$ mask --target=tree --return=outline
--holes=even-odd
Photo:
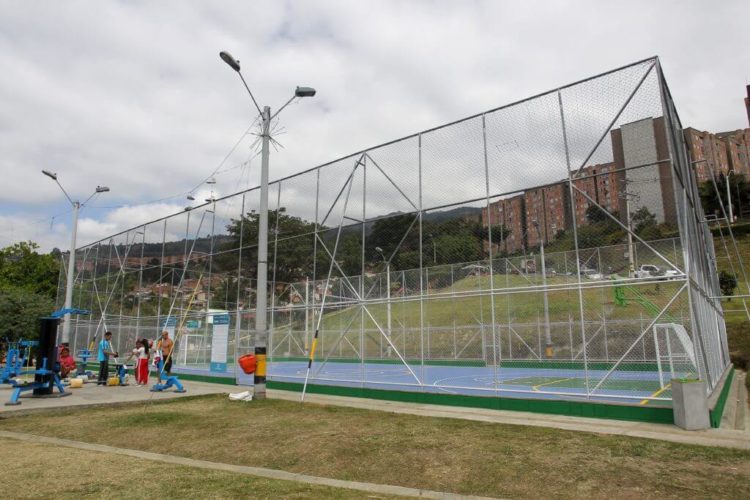
[[[0,337],[15,340],[22,338],[32,339],[37,337],[39,328],[39,318],[50,314],[54,309],[60,268],[58,259],[51,254],[41,254],[37,253],[38,245],[30,241],[18,243],[0,250],[0,323]]]
[[[655,215],[649,211],[646,206],[641,207],[631,214],[631,221],[634,232],[640,237],[645,240],[650,240],[657,239],[662,237],[662,231],[658,223]]]
[[[40,326],[39,318],[49,315],[55,308],[54,300],[43,294],[31,293],[21,288],[9,287],[0,289],[0,329],[0,338],[9,341],[15,341],[21,338],[28,339],[33,339],[37,338]]]
[[[20,242],[0,250],[0,289],[5,289],[9,287],[22,289],[33,294],[42,294],[52,299],[56,297],[59,273],[59,262],[52,254],[40,254],[36,251],[39,247],[35,242]]]
[[[291,283],[303,280],[312,273],[314,254],[314,238],[315,224],[305,221],[301,218],[287,215],[281,211],[273,211],[269,212],[269,248],[268,263],[269,277],[273,276],[274,271],[277,282]],[[242,271],[243,279],[255,279],[257,274],[257,246],[259,227],[259,214],[250,211],[240,219],[231,221],[227,228],[230,238],[220,245],[220,254],[213,259],[218,271],[237,272],[239,258],[240,234],[242,234]]]
[[[591,224],[606,222],[609,218],[605,210],[598,206],[591,203],[586,210],[585,215],[587,221]]]
[[[492,243],[496,244],[500,244],[507,238],[511,231],[503,225],[500,224],[496,225],[492,225],[491,231],[492,233]],[[487,241],[490,239],[490,232],[489,228],[480,224],[476,224],[473,231],[479,239]]]
[[[376,221],[373,225],[372,231],[367,238],[367,245],[373,250],[377,247],[382,248],[387,256],[398,248],[398,252],[414,250],[418,250],[419,244],[419,237],[418,226],[415,222],[416,215],[412,214],[404,214],[385,218]],[[423,234],[428,232],[424,229],[427,225],[423,223]]]
[[[732,274],[722,270],[719,274],[719,284],[723,295],[727,296],[731,296],[733,295],[738,283],[736,277]],[[730,297],[727,301],[731,301]]]
[[[700,184],[699,189],[699,193],[704,210],[706,214],[712,214],[718,217],[723,217],[722,205],[726,211],[726,215],[729,216],[726,183],[726,177],[722,172],[713,180],[709,180]],[[730,175],[729,180],[729,189],[731,194],[731,198],[733,214],[737,216],[741,214],[743,208],[747,207],[748,198],[750,195],[750,186],[742,175]]]

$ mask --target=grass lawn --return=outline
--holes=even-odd
[[[735,498],[750,497],[750,452],[684,445],[636,438],[438,418],[434,418],[276,400],[234,404],[221,395],[157,403],[147,407],[142,404],[126,407],[67,410],[0,419],[0,429],[86,441],[226,463],[258,466],[332,478],[390,484],[467,494],[526,498],[548,496],[571,498],[585,496],[626,498],[704,496]],[[214,484],[224,484],[217,474]],[[93,469],[83,466],[80,470],[89,472]]]
[[[235,497],[284,498],[361,498],[363,494],[356,491],[308,485],[295,482],[257,478],[245,475],[166,464],[117,455],[67,448],[52,448],[48,445],[29,443],[0,438],[0,446],[4,457],[3,474],[0,478],[0,487],[5,498],[21,499],[54,498],[217,498]],[[374,494],[371,498],[387,498]]]

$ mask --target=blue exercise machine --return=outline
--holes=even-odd
[[[48,396],[52,394],[55,387],[59,390],[59,396],[71,395],[64,388],[55,369],[57,357],[57,328],[59,321],[59,317],[52,316],[41,319],[41,325],[36,360],[36,369],[24,371],[18,374],[34,374],[34,381],[30,383],[20,382],[14,379],[8,381],[13,387],[10,399],[5,405],[16,405],[20,404],[19,398],[23,392],[32,391],[34,396]]]
[[[174,386],[177,393],[182,393],[186,392],[183,386],[180,382],[177,376],[171,375],[166,376],[162,384],[162,376],[164,364],[164,360],[160,359],[158,363],[158,372],[159,382],[154,385],[150,390],[152,392],[162,392]]]
[[[53,387],[57,387],[60,396],[67,396],[71,394],[65,391],[64,387],[57,374],[52,370],[47,369],[48,359],[43,357],[42,367],[24,373],[35,373],[35,381],[31,383],[27,383],[19,382],[14,379],[9,382],[14,387],[9,401],[4,404],[9,405],[17,405],[21,404],[19,398],[22,392],[33,390],[35,395],[44,395],[52,393]]]
[[[12,379],[20,375],[24,367],[26,360],[30,357],[31,347],[39,346],[37,341],[29,341],[19,340],[18,342],[8,342],[8,350],[6,354],[6,363],[0,372],[0,383],[10,383]]]
[[[61,318],[67,314],[88,315],[92,313],[88,310],[75,308],[64,308],[50,314],[49,318],[57,318],[57,319]]]

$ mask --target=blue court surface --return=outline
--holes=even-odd
[[[524,398],[616,402],[628,404],[668,405],[671,400],[669,381],[673,374],[667,372],[663,373],[664,388],[660,382],[658,370],[645,370],[615,371],[596,389],[597,384],[606,376],[608,370],[591,370],[535,367],[529,368],[520,367],[446,366],[392,364],[339,362],[329,361],[325,363],[313,363],[308,383],[319,385],[330,385],[399,391]],[[307,362],[300,361],[269,362],[268,379],[274,381],[299,383],[304,381],[307,370]],[[673,373],[677,377],[689,376],[687,372]]]

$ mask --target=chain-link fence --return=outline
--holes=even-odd
[[[271,183],[269,194],[269,265],[268,282],[269,380],[302,382],[316,331],[319,337],[309,382],[404,390],[529,397],[567,397],[638,402],[670,400],[669,383],[671,377],[700,376],[712,392],[729,362],[711,236],[705,222],[677,116],[657,59],[649,59],[569,86],[355,154]],[[77,250],[74,305],[94,311],[92,318],[74,318],[74,347],[79,350],[110,328],[121,351],[141,337],[154,338],[165,328],[178,338],[175,361],[179,368],[236,374],[236,357],[250,351],[254,342],[260,189],[251,189],[124,232]]]

